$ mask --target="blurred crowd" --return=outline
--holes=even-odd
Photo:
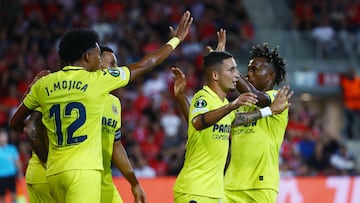
[[[356,0],[286,0],[291,11],[292,11],[293,17],[289,27],[295,30],[300,31],[306,34],[308,40],[313,41],[317,46],[318,57],[328,57],[328,58],[352,56],[360,56],[360,1]]]
[[[194,18],[194,24],[188,37],[166,61],[149,74],[139,79],[130,85],[112,93],[120,98],[122,106],[122,141],[138,177],[150,177],[166,175],[177,175],[183,164],[187,126],[173,97],[173,83],[171,69],[173,65],[180,67],[185,73],[187,81],[187,93],[189,100],[202,83],[201,62],[207,44],[215,48],[217,39],[216,31],[224,27],[227,31],[227,50],[234,54],[248,52],[254,41],[255,29],[241,0],[216,1],[210,0],[178,0],[168,1],[134,0],[130,1],[120,0],[80,0],[76,1],[60,0],[5,0],[0,3],[0,18],[3,23],[0,29],[0,127],[9,130],[9,143],[17,145],[24,172],[31,154],[31,148],[25,135],[10,130],[7,125],[10,116],[20,102],[23,94],[35,75],[42,69],[58,70],[57,43],[65,31],[74,27],[88,27],[97,31],[101,38],[101,44],[111,47],[118,57],[119,66],[132,63],[148,53],[157,49],[169,39],[169,25],[174,25],[185,10],[189,10]],[[351,175],[357,173],[355,158],[339,140],[329,138],[322,129],[318,114],[304,103],[299,110],[290,110],[290,121],[281,152],[281,170],[284,175],[336,175],[344,174]],[[121,175],[118,171],[114,170],[114,175]]]

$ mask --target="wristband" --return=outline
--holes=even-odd
[[[165,44],[170,45],[174,50],[180,43],[180,39],[178,37],[174,37],[172,38]]]
[[[269,106],[259,109],[261,114],[262,118],[269,116],[273,115],[272,114],[271,108]]]

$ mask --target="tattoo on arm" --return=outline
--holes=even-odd
[[[237,127],[237,126],[249,124],[251,122],[259,119],[262,118],[261,114],[259,110],[255,110],[255,111],[244,113],[236,113],[236,117],[232,124],[233,127]]]

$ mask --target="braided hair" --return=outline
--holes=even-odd
[[[277,49],[279,47],[274,48],[270,52],[268,43],[264,43],[262,46],[258,45],[257,46],[253,46],[252,49],[251,54],[252,54],[251,58],[257,57],[261,57],[266,58],[268,62],[272,64],[275,69],[276,75],[275,81],[274,81],[276,85],[279,85],[285,78],[286,74],[285,65],[286,65],[284,59],[280,57],[280,56]]]

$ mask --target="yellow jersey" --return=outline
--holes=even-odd
[[[229,136],[231,129],[231,124],[235,114],[231,113],[225,116],[215,124],[205,129],[199,131],[195,129],[191,122],[193,118],[201,114],[202,114],[219,108],[229,103],[227,99],[221,100],[218,95],[207,86],[205,86],[200,90],[193,97],[189,111],[189,116],[188,139],[186,145],[186,149],[184,165],[176,180],[174,187],[175,192],[204,196],[214,198],[223,198],[224,196],[223,178],[224,174],[224,169],[228,152],[229,142]]]
[[[101,134],[101,120],[103,113],[103,104],[110,91],[124,86],[128,84],[130,77],[130,70],[126,67],[122,67],[100,70],[92,72],[86,70],[82,67],[72,66],[66,66],[61,70],[41,78],[31,87],[30,91],[25,97],[23,102],[26,107],[32,110],[41,106],[42,117],[42,121],[46,128],[49,139],[49,153],[46,168],[46,174],[47,176],[74,169],[84,169],[103,170],[102,157]]]
[[[230,162],[225,174],[225,190],[240,190],[265,189],[272,189],[278,192],[279,182],[279,151],[284,137],[285,131],[288,121],[288,108],[281,113],[262,118],[247,125],[233,128],[231,132],[231,157]],[[256,105],[250,107],[246,106],[241,106],[236,110],[239,112],[250,112],[258,108]],[[271,90],[266,92],[273,102],[277,92],[276,90]]]

